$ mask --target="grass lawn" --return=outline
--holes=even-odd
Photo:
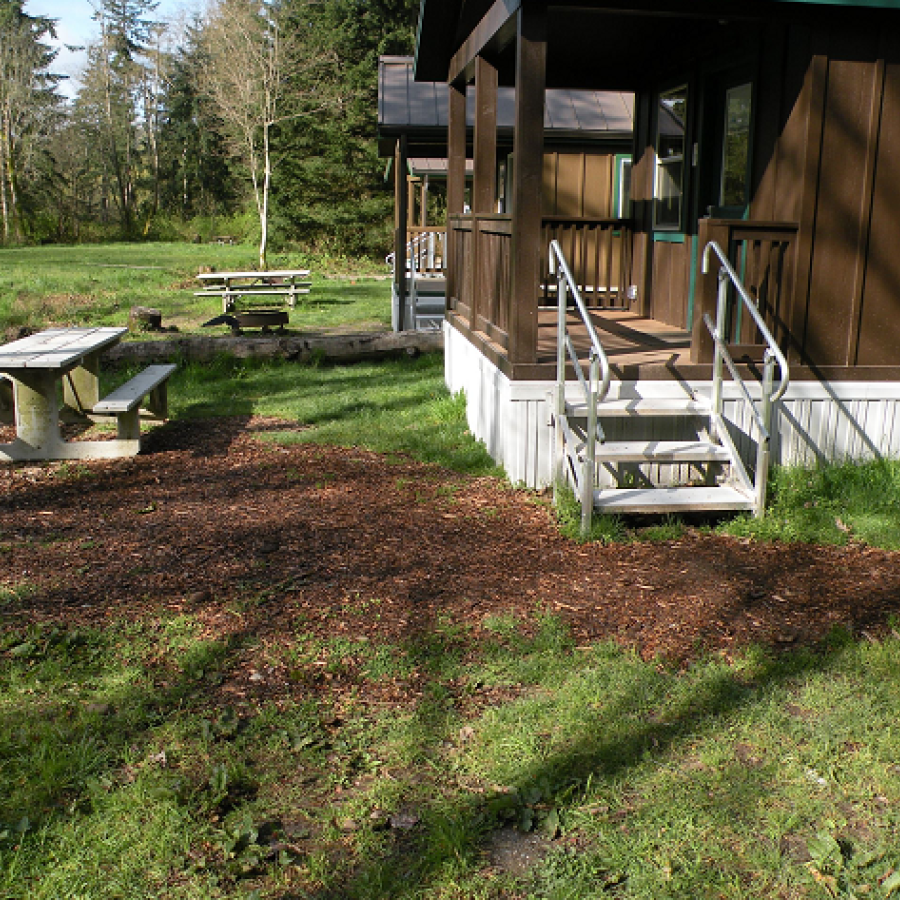
[[[353,623],[380,614],[378,593],[350,598],[330,637],[297,628],[274,651],[247,634],[225,640],[209,634],[199,616],[179,609],[139,621],[110,611],[103,628],[9,625],[34,589],[9,567],[17,523],[0,521],[0,898],[103,900],[117,898],[299,898],[509,900],[840,898],[900,898],[900,636],[894,631],[870,642],[836,630],[822,646],[777,653],[748,646],[729,656],[699,656],[686,668],[643,659],[607,641],[580,644],[537,598],[529,617],[489,616],[474,624],[438,619],[413,640],[355,641]],[[346,367],[227,361],[183,367],[172,380],[169,403],[177,419],[252,413],[300,420],[308,426],[291,440],[362,445],[387,454],[403,452],[482,477],[498,473],[466,430],[462,401],[446,396],[439,356],[419,359]],[[135,302],[162,307],[165,318],[196,321],[191,279],[201,261],[221,268],[247,264],[245,248],[145,245],[0,251],[0,315],[9,325],[59,321],[118,325]],[[780,475],[768,533],[743,531],[747,539],[848,540],[874,502],[872,543],[900,534],[897,467],[886,464],[862,471],[855,494],[841,493],[831,471]],[[253,662],[289,671],[299,687],[292,700],[213,706],[209,693]],[[322,322],[372,321],[386,287],[317,281],[313,293],[335,297]],[[76,466],[59,469],[57,490],[68,490],[86,474]],[[672,520],[644,537],[671,541],[685,526]],[[395,689],[393,702],[365,703],[374,687]],[[315,692],[313,677],[342,688]],[[258,584],[240,602],[259,603]],[[77,598],[78,584],[61,585]]]
[[[0,249],[0,320],[6,329],[23,326],[36,329],[52,325],[125,325],[132,306],[144,305],[161,309],[164,327],[177,327],[181,333],[217,333],[223,329],[201,330],[202,323],[222,312],[219,299],[194,297],[192,293],[200,287],[194,276],[211,268],[219,271],[255,269],[253,248],[240,245],[147,243],[33,247],[17,249]],[[289,332],[339,328],[350,330],[387,329],[390,325],[390,284],[384,277],[389,270],[368,262],[355,266],[363,272],[350,275],[340,270],[348,263],[305,257],[297,252],[271,255],[270,268],[310,268],[314,287],[290,314]]]

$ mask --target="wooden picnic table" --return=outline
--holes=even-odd
[[[291,308],[295,308],[297,296],[309,293],[311,285],[309,269],[202,273],[196,276],[202,285],[202,290],[195,292],[195,296],[221,296],[224,313],[235,311],[237,300],[249,297],[261,297],[267,299],[282,299]]]
[[[174,366],[150,367],[101,402],[99,394],[100,359],[103,351],[119,342],[128,329],[123,327],[48,329],[0,347],[0,373],[12,382],[16,436],[13,442],[0,445],[0,461],[67,459],[113,458],[139,452],[139,436],[134,435],[138,405],[145,395],[155,392],[157,398],[165,396],[160,393]],[[61,413],[87,422],[100,416],[103,411],[117,416],[120,426],[118,439],[107,441],[65,441],[61,435],[59,425]],[[115,395],[121,395],[123,389],[133,395],[131,400],[116,403]],[[62,405],[59,399],[59,384],[62,383]],[[135,390],[143,391],[135,397]]]

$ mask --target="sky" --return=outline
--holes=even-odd
[[[57,41],[60,51],[53,69],[57,73],[69,76],[69,80],[60,85],[60,93],[73,98],[77,88],[77,77],[85,63],[85,51],[71,52],[64,45],[85,45],[98,35],[98,25],[92,19],[93,9],[89,0],[26,0],[24,8],[28,15],[41,15],[57,20]],[[194,4],[186,3],[181,0],[160,0],[155,17],[164,20],[170,18],[180,9]]]

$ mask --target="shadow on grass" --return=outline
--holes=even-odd
[[[734,672],[722,672],[702,685],[685,709],[661,722],[636,723],[613,741],[603,737],[612,721],[630,718],[645,702],[645,685],[637,684],[621,692],[617,699],[603,710],[602,718],[563,750],[551,753],[539,764],[524,768],[512,786],[521,798],[536,790],[546,801],[582,796],[588,787],[620,779],[625,773],[654,759],[663,760],[674,744],[703,736],[737,712],[761,701],[773,688],[810,674],[830,671],[840,650],[819,650],[768,658],[749,679]],[[278,895],[278,900],[332,900],[359,898],[429,897],[456,874],[470,876],[487,865],[486,850],[491,834],[503,827],[505,820],[480,793],[439,799],[418,808],[419,824],[411,832],[392,832],[380,857],[359,862],[351,872],[311,893],[287,891]],[[449,739],[440,716],[435,717],[432,703],[416,711],[424,733],[418,753],[424,758],[438,754]],[[421,691],[442,694],[440,679],[424,681]],[[425,640],[424,647],[433,646],[433,641]]]

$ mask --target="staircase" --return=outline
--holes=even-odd
[[[441,329],[446,306],[446,280],[443,274],[444,247],[445,233],[433,231],[416,236],[408,242],[406,252],[406,269],[404,285],[404,300],[402,320],[404,330],[436,331]],[[397,289],[397,276],[394,254],[390,253],[385,261],[394,269],[392,297],[392,326],[395,331],[400,330],[400,302]]]
[[[749,511],[761,516],[765,506],[772,410],[788,386],[788,365],[720,247],[712,241],[704,251],[703,264],[706,273],[711,250],[719,256],[719,300],[716,324],[704,317],[716,346],[711,394],[707,397],[685,391],[682,399],[631,398],[609,399],[610,371],[603,348],[558,243],[552,242],[550,255],[557,275],[559,304],[556,407],[555,414],[557,483],[571,484],[582,506],[582,531],[588,532],[593,509],[605,513],[652,514],[664,513]],[[749,310],[767,343],[760,400],[754,402],[728,351],[723,328],[732,289]],[[752,478],[732,439],[722,414],[723,368],[730,370],[740,400],[748,404],[758,448]],[[570,293],[591,339],[590,372],[584,373],[568,331],[567,303]],[[578,381],[573,401],[565,383],[567,358],[573,363]],[[778,389],[773,389],[775,364],[781,369]],[[603,477],[611,486],[597,487]]]

